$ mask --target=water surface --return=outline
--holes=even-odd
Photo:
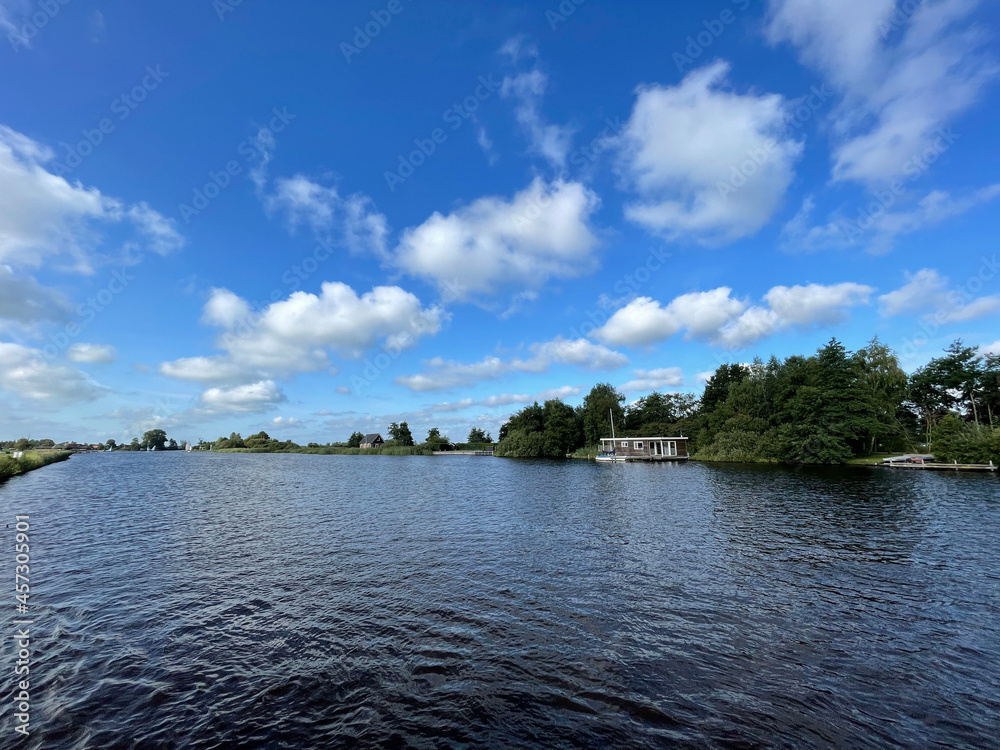
[[[112,453],[83,455],[0,485],[7,564],[13,569],[13,515],[30,513],[33,629],[32,736],[20,746],[64,748],[189,747],[464,747],[528,748],[995,747],[1000,727],[1000,484],[994,476],[880,470],[678,465],[609,465],[482,458]],[[11,739],[11,701],[2,702],[3,745]]]

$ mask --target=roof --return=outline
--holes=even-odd
[[[648,442],[659,441],[675,441],[688,440],[688,437],[630,437],[618,436],[614,438],[603,438],[601,442],[608,441],[644,441]]]
[[[364,443],[370,444],[382,439],[381,435],[378,433],[371,433],[364,436],[361,442]]]

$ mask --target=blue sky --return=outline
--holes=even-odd
[[[834,335],[854,350],[877,334],[913,371],[955,339],[1000,352],[1000,270],[995,257],[1000,156],[997,138],[1000,7],[975,0],[796,0],[692,2],[457,3],[408,0],[344,3],[183,0],[161,7],[121,2],[0,0],[0,435],[122,441],[158,426],[180,441],[265,430],[283,440],[328,442],[406,419],[419,439],[433,425],[458,440],[475,424],[492,431],[525,402],[557,396],[575,405],[595,382],[612,382],[632,400],[655,389],[696,393],[719,363],[812,352]]]

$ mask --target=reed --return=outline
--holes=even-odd
[[[16,459],[11,455],[0,455],[0,482],[56,462],[67,460],[71,456],[71,451],[31,451]]]

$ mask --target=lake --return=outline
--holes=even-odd
[[[113,453],[81,455],[0,485],[7,576],[14,577],[14,515],[31,515],[31,736],[22,747],[81,748],[151,747],[690,748],[995,746],[1000,728],[1000,482],[996,476],[855,468],[818,469],[691,464],[619,465],[464,457],[420,457]],[[13,693],[13,647],[5,637],[4,694]],[[12,702],[2,703],[4,746],[13,746]],[[12,591],[7,604],[8,622],[17,617]]]

